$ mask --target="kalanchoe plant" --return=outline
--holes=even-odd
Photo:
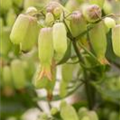
[[[45,0],[9,0],[5,1],[1,0],[4,4],[0,6],[1,13],[0,16],[0,28],[3,28],[0,32],[0,74],[1,82],[0,86],[2,102],[0,109],[1,114],[0,119],[3,120],[7,120],[11,116],[15,116],[16,120],[24,120],[24,113],[31,108],[38,108],[40,114],[36,120],[120,120],[120,47],[120,21],[119,23],[120,15],[119,8],[120,2],[112,0],[63,0],[59,1]],[[42,105],[42,101],[47,102],[49,109],[47,114]],[[58,105],[54,107],[55,101],[60,101]],[[71,96],[71,100],[69,96]]]

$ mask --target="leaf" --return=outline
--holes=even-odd
[[[99,85],[100,84],[96,84],[94,81],[92,84],[101,95],[101,97],[107,101],[113,102],[119,104],[120,106],[120,90],[114,90],[116,91],[111,90]]]

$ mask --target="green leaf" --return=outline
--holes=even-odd
[[[92,84],[100,94],[103,99],[107,101],[116,103],[120,105],[120,90],[114,90],[114,91],[106,88],[102,86],[100,86],[100,85],[95,83],[94,81]]]

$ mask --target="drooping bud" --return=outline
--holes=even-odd
[[[112,13],[113,10],[112,5],[110,2],[111,1],[105,0],[104,7],[103,5],[103,10],[105,14],[109,14]]]
[[[54,107],[50,110],[51,115],[54,115],[58,113],[59,112],[58,108]]]
[[[10,31],[9,27],[3,27],[0,32],[0,46],[1,50],[0,48],[0,54],[3,55],[8,55],[8,53],[9,53],[12,46],[12,43],[10,42],[9,35],[10,35]]]
[[[25,39],[26,33],[28,30],[28,28],[30,20],[29,16],[28,16],[21,14],[20,14],[14,24],[10,35],[11,41],[15,44],[20,44],[20,42],[21,42]]]
[[[34,46],[36,44],[37,44],[38,35],[39,33],[39,28],[37,23],[37,19],[33,17],[29,19],[31,19],[30,23],[29,21],[28,31],[25,32],[27,32],[26,35],[25,39],[20,43],[20,50],[24,52],[30,51]]]
[[[61,105],[60,112],[60,114],[63,120],[79,120],[77,113],[73,106],[70,106],[72,105],[65,103],[61,103],[64,105]],[[67,114],[66,115],[66,113],[67,113]]]
[[[110,18],[111,17],[106,17],[104,20],[104,22],[107,28],[109,29],[115,27],[116,24],[114,19]]]
[[[46,14],[45,22],[47,26],[51,26],[54,22],[54,17],[52,13],[49,12],[47,13]]]
[[[91,44],[94,51],[97,57],[101,64],[105,64],[108,63],[105,57],[105,55],[107,47],[107,42],[106,33],[105,26],[103,21],[101,21],[101,22],[96,24],[94,28],[90,30],[89,35]]]
[[[39,58],[42,66],[41,75],[40,73],[40,78],[42,78],[44,76],[48,76],[46,77],[50,80],[52,80],[51,66],[52,64],[53,54],[54,50],[53,45],[52,28],[48,27],[50,28],[43,28],[40,30],[38,44],[38,50]]]
[[[61,60],[65,53],[67,49],[67,34],[65,26],[63,23],[55,23],[53,26],[53,44],[56,56],[55,55],[56,59],[55,57],[56,61],[57,61]]]
[[[17,59],[16,59],[12,61],[11,64],[11,70],[13,79],[13,83],[14,83],[16,89],[23,89],[26,85],[26,77],[24,67],[22,63],[23,62]]]
[[[61,5],[60,3],[53,1],[52,1],[48,3],[46,9],[47,12],[51,12],[52,13],[56,16],[58,15],[59,12],[59,15],[62,11],[67,12],[66,8]]]
[[[26,11],[26,13],[30,15],[34,15],[37,11],[38,10],[34,7],[28,7]]]
[[[72,12],[80,7],[79,6],[79,5],[77,1],[75,0],[68,0],[65,6],[65,8],[71,12]]]
[[[20,49],[24,51],[28,51],[29,50],[33,47],[37,40],[38,34],[38,30],[37,19],[34,17],[28,15],[20,14],[17,19],[14,25],[13,26],[10,36],[11,40],[14,44],[20,44]]]
[[[75,11],[71,14],[70,18],[71,16],[70,21],[70,29],[73,36],[73,37],[77,37],[78,43],[82,44],[86,47],[89,48],[88,44],[87,41],[88,43],[87,39],[87,35],[86,34],[81,37],[82,36],[78,37],[78,36],[84,32],[87,31],[87,23],[82,14],[80,11]]]
[[[83,15],[88,22],[95,22],[99,20],[99,18],[100,20],[102,15],[101,8],[97,5],[88,5],[84,7],[83,10]]]
[[[12,85],[12,77],[11,70],[9,66],[4,66],[3,69],[3,80],[4,84],[3,82],[4,86],[6,86],[11,87]]]
[[[47,12],[49,12],[53,13],[55,9],[56,8],[61,6],[58,2],[52,1],[48,3],[47,8],[46,7]]]
[[[97,4],[101,9],[103,7],[105,0],[89,0],[91,4]]]
[[[74,37],[78,36],[79,34],[86,30],[87,30],[87,25],[85,19],[83,17],[82,13],[79,11],[75,11],[71,14],[70,23],[70,29],[73,36]]]
[[[112,27],[112,42],[113,50],[116,55],[120,57],[120,25],[116,25],[113,29]]]

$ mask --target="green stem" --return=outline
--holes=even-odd
[[[94,105],[93,107],[94,103],[93,102],[94,98],[92,97],[94,97],[93,92],[91,88],[90,82],[87,71],[86,70],[84,66],[85,64],[84,60],[79,51],[78,46],[77,48],[76,38],[73,37],[65,21],[63,20],[64,23],[68,31],[68,35],[72,43],[77,56],[79,60],[79,63],[83,70],[83,73],[85,82],[86,96],[87,94],[88,105],[89,109],[93,109]]]
[[[93,98],[92,98],[93,96],[92,96],[91,86],[90,86],[90,83],[89,84],[90,81],[88,77],[87,71],[85,70],[85,68],[82,66],[82,64],[85,64],[84,60],[83,59],[80,53],[79,52],[78,48],[77,48],[77,45],[75,40],[72,42],[73,43],[73,46],[76,53],[78,57],[79,60],[79,63],[83,70],[84,78],[85,79],[85,90],[86,90],[87,100],[88,100],[88,106],[89,106],[89,109],[92,109],[93,108]],[[82,64],[81,63],[82,63]]]

